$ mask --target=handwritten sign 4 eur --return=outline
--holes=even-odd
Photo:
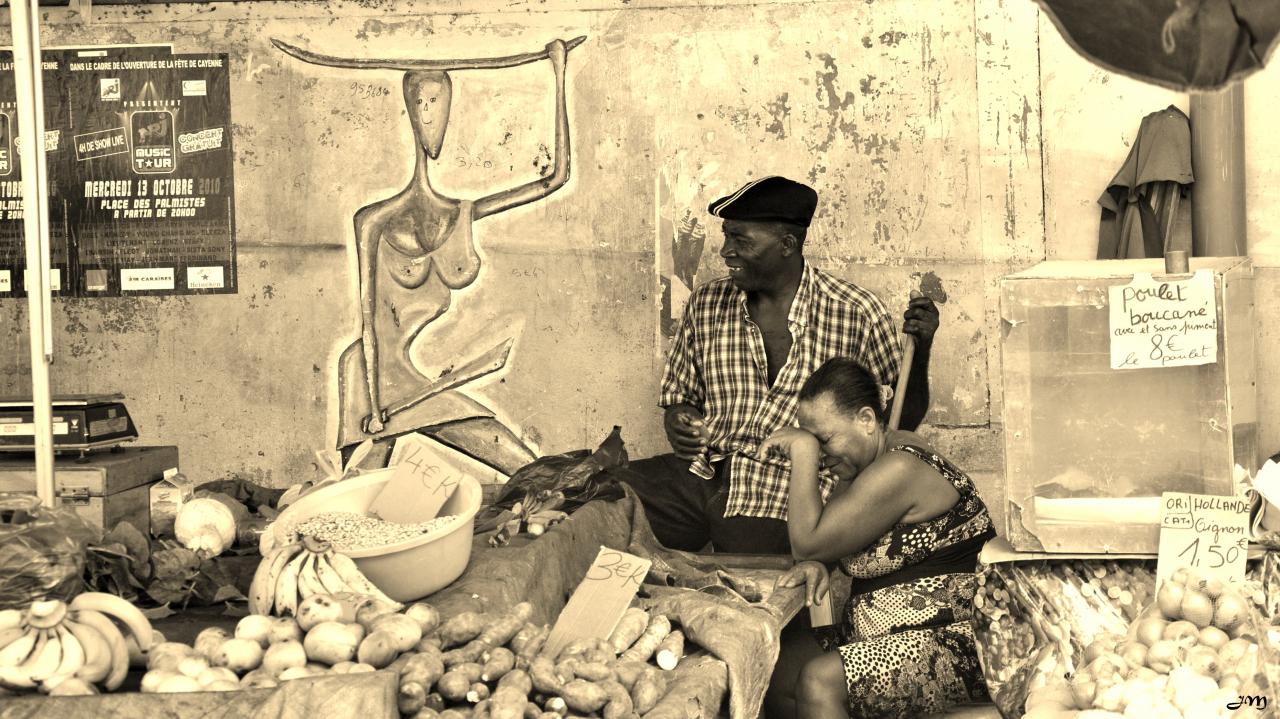
[[[1148,273],[1137,273],[1129,284],[1109,288],[1109,323],[1112,369],[1154,368],[1208,364],[1217,362],[1217,309],[1213,273],[1208,270],[1199,270],[1189,278],[1180,280],[1156,280]]]
[[[395,458],[395,472],[369,507],[370,513],[390,522],[410,524],[428,521],[435,518],[463,479],[463,472],[442,453],[423,443],[411,443],[402,448],[398,446]]]
[[[1249,499],[1240,497],[1164,492],[1162,498],[1161,524],[1157,566],[1157,586],[1180,568],[1195,568],[1207,577],[1215,577],[1225,582],[1238,582],[1244,579],[1248,545]]]
[[[571,642],[581,639],[607,639],[613,631],[640,587],[650,567],[650,560],[602,546],[596,558],[560,614],[547,640],[544,652],[554,657]]]

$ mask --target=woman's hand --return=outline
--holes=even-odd
[[[787,588],[799,586],[803,583],[805,587],[806,606],[812,606],[821,602],[829,593],[829,575],[824,565],[815,561],[802,561],[795,565],[778,579],[775,586],[779,588]]]
[[[794,427],[785,427],[775,431],[760,445],[756,457],[760,460],[764,460],[771,451],[776,451],[794,462],[798,460],[804,461],[810,459],[817,463],[821,454],[820,445],[816,437],[807,431]]]

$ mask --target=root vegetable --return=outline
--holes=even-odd
[[[456,702],[464,701],[472,683],[465,674],[456,670],[446,671],[436,682],[435,688],[446,700]]]
[[[462,673],[471,683],[479,682],[484,669],[481,664],[475,663],[465,663],[456,665],[450,670]]]
[[[684,654],[684,636],[681,630],[673,630],[660,642],[656,655],[656,661],[659,667],[669,671],[675,669]]]
[[[358,625],[346,625],[336,622],[324,622],[317,625],[307,632],[303,642],[304,648],[310,660],[330,665],[352,660],[363,637],[363,632]],[[360,630],[360,636],[356,634],[355,630]]]
[[[590,648],[591,642],[585,639],[580,639],[572,642],[565,646],[561,651],[558,657],[556,657],[557,662],[572,657],[579,657],[584,654]]]
[[[226,667],[237,673],[242,674],[257,668],[261,663],[264,656],[263,649],[259,643],[254,640],[234,638],[226,641],[221,645],[210,662],[214,666]]]
[[[395,642],[394,647],[397,652],[404,652],[412,650],[422,638],[421,628],[417,621],[402,614],[395,613],[381,616],[375,619],[370,625],[370,633],[379,632],[385,632],[391,635]]]
[[[491,696],[491,692],[487,684],[480,682],[474,682],[471,686],[466,695],[468,701],[474,704],[487,699]]]
[[[308,659],[305,649],[300,642],[293,640],[269,645],[266,650],[261,665],[263,672],[274,678],[287,669],[305,666]]]
[[[537,628],[537,629],[519,649],[515,649],[518,658],[523,658],[529,660],[538,655],[545,645],[546,640],[550,632],[550,627],[546,625]]]
[[[610,698],[602,686],[580,679],[575,679],[565,684],[562,688],[560,694],[568,707],[581,712],[590,713],[598,711],[603,708]]]
[[[581,662],[574,665],[574,672],[577,677],[592,682],[602,682],[608,680],[615,680],[616,677],[613,671],[608,665],[598,662]]]
[[[272,628],[274,623],[271,617],[251,614],[240,619],[235,628],[234,634],[236,638],[242,638],[256,641],[265,649],[270,643]]]
[[[456,647],[442,654],[442,660],[448,668],[459,664],[479,662],[487,651],[491,651],[492,646],[476,638],[462,647]]]
[[[481,677],[481,681],[496,681],[512,670],[515,665],[515,656],[512,651],[504,647],[498,647],[487,652]]]
[[[433,709],[438,712],[444,712],[446,705],[444,698],[437,692],[432,692],[427,695],[425,703],[425,708]]]
[[[421,633],[425,636],[434,631],[440,624],[440,616],[438,611],[432,606],[422,602],[409,605],[404,611],[404,615],[416,621],[419,625]]]
[[[641,677],[637,680],[631,692],[635,712],[643,715],[653,709],[666,693],[667,683],[665,676],[659,671],[650,669]]]
[[[513,606],[506,614],[495,620],[481,632],[479,638],[491,646],[504,646],[513,639],[524,625],[533,615],[533,605],[528,602],[520,602]]]
[[[647,662],[671,630],[670,620],[664,615],[656,615],[651,618],[648,626],[638,640],[625,652],[621,656],[622,660]]]
[[[633,712],[634,706],[630,695],[623,685],[616,681],[611,680],[604,682],[600,685],[606,693],[608,700],[603,713],[604,719],[623,719]]]
[[[638,679],[644,675],[649,670],[648,665],[641,662],[620,660],[613,663],[612,667],[618,681],[629,691],[633,688]]]
[[[472,719],[470,713],[462,711],[461,709],[451,708],[440,712],[439,719]]]
[[[415,682],[409,682],[401,685],[397,695],[397,703],[401,715],[413,715],[425,707],[426,695],[426,688]]]
[[[375,630],[363,639],[358,647],[357,656],[359,661],[373,666],[379,669],[387,666],[395,660],[399,654],[397,638],[389,631]]]
[[[531,622],[526,622],[512,639],[508,643],[508,647],[518,655],[532,637],[539,633],[541,627]]]
[[[632,607],[627,609],[608,639],[609,644],[615,656],[623,653],[635,643],[645,631],[650,621],[649,613],[642,608]]]
[[[429,654],[422,653],[409,656],[405,663],[400,669],[401,681],[416,681],[420,683],[426,688],[431,689],[445,672],[445,668],[439,657]]]
[[[547,694],[557,694],[563,683],[555,671],[556,667],[550,658],[543,656],[538,656],[531,661],[528,673],[534,688],[538,691]]]
[[[479,701],[473,706],[471,714],[471,719],[491,719],[490,707],[490,703],[488,699],[484,699]]]
[[[563,658],[555,664],[555,673],[560,679],[562,683],[572,681],[576,676],[576,666],[582,662],[576,657],[571,657],[567,658]]]
[[[532,692],[533,686],[532,682],[527,672],[517,669],[513,669],[502,676],[497,683],[497,689],[511,688],[520,692],[522,697],[526,697]]]
[[[439,632],[442,643],[442,648],[449,648],[462,645],[480,636],[486,626],[486,619],[478,612],[466,611],[449,618],[440,625]]]
[[[415,714],[412,719],[439,719],[440,715],[439,712],[434,709],[428,707],[424,707]]]
[[[342,604],[328,594],[312,594],[301,601],[296,611],[296,620],[301,630],[305,633],[321,623],[342,621],[343,615],[343,609]]]

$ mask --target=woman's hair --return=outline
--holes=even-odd
[[[887,414],[881,398],[880,386],[869,372],[857,361],[848,357],[835,357],[824,362],[805,382],[800,390],[798,399],[803,402],[829,393],[838,409],[852,417],[863,407],[871,408],[878,422],[884,425]]]

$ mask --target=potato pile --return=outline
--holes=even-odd
[[[1240,701],[1244,697],[1266,693],[1258,687],[1267,685],[1255,621],[1251,614],[1250,599],[1239,587],[1199,574],[1196,570],[1180,569],[1162,584],[1154,602],[1121,633],[1101,633],[1080,653],[1077,669],[1067,677],[1058,677],[1030,693],[1025,706],[1028,719],[1064,719],[1068,717],[1138,717],[1157,719],[1211,719],[1257,715]]]
[[[651,615],[641,608],[629,608],[610,638],[571,643],[554,656],[544,649],[551,627],[531,623],[532,605],[524,602],[499,615],[465,612],[446,619],[419,642],[414,653],[403,654],[389,665],[400,673],[399,708],[403,716],[419,719],[560,719],[595,716],[616,719],[640,717],[652,709],[666,693],[668,680],[662,668],[675,668],[684,652],[684,637],[664,615]]]

